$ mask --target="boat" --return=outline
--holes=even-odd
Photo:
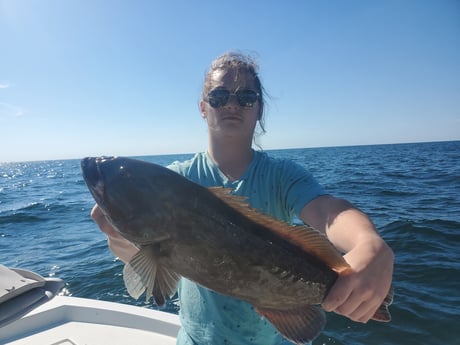
[[[30,271],[19,269],[10,268],[0,265],[0,345],[92,345],[109,344],[113,345],[140,344],[171,345],[176,343],[176,337],[180,327],[178,315],[142,307],[91,299],[58,295],[64,284],[59,278],[44,278]]]

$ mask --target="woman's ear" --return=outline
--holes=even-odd
[[[207,115],[206,116],[205,102],[202,100],[200,100],[199,105],[200,111],[202,118],[206,119]]]

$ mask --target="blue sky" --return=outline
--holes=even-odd
[[[372,144],[448,140],[460,140],[460,2],[456,0],[358,1],[273,1],[188,1],[16,0],[0,0],[0,162],[50,159],[79,158],[90,155],[136,155],[186,153],[206,150],[208,130],[197,109],[205,70],[214,58],[227,50],[240,50],[258,55],[262,81],[270,96],[266,121],[267,133],[259,140],[264,149]]]

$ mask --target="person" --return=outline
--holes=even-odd
[[[253,207],[283,221],[291,222],[295,217],[325,233],[334,246],[342,252],[351,269],[347,274],[340,275],[321,305],[325,310],[340,314],[358,322],[366,323],[380,306],[391,286],[393,266],[393,252],[380,236],[370,219],[348,201],[329,195],[304,168],[291,161],[272,158],[264,152],[253,149],[257,124],[264,133],[265,92],[261,83],[256,62],[250,56],[237,52],[228,52],[214,60],[206,75],[199,108],[208,128],[208,149],[185,162],[176,162],[168,167],[203,186],[220,186],[232,188],[235,194],[245,196]],[[282,344],[286,343],[269,322],[259,316],[248,303],[212,292],[182,277],[178,290],[181,326],[177,339],[177,344]],[[113,253],[126,263],[137,252],[137,248],[119,235],[108,223],[97,204],[90,215],[108,237],[108,244]]]

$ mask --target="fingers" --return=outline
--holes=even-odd
[[[349,314],[348,317],[352,320],[356,322],[366,323],[372,318],[380,304],[380,303],[377,304],[377,308],[375,303],[371,301],[365,301],[359,305],[359,307]]]
[[[352,292],[352,288],[351,283],[347,281],[346,277],[339,277],[330,290],[326,298],[322,304],[323,309],[329,312],[333,311],[337,311],[347,301],[350,296]]]
[[[352,293],[344,304],[341,305],[334,310],[334,312],[347,317],[352,320],[356,322],[366,323],[371,319],[374,314],[376,309],[375,304],[373,301],[362,300],[361,297],[354,293]]]
[[[121,259],[125,263],[129,262],[132,257],[137,253],[139,249],[132,244],[132,243],[121,237],[116,237],[108,236],[107,240],[109,248],[114,255]]]
[[[91,211],[90,215],[91,217],[98,225],[104,222],[105,220],[105,216],[102,211],[100,207],[96,204],[95,204]]]
[[[354,272],[344,276],[340,276],[328,294],[322,305],[325,310],[330,312],[334,312],[343,316],[347,317],[356,322],[366,323],[372,318],[376,311],[382,303],[382,299],[379,293],[368,284],[363,284]]]
[[[138,252],[138,248],[130,242],[121,236],[121,234],[114,229],[107,220],[100,207],[96,204],[91,211],[91,217],[98,225],[102,232],[104,232],[107,236],[108,246],[112,253],[126,263]]]
[[[100,207],[97,204],[92,208],[90,216],[94,220],[101,230],[103,232],[107,235],[113,237],[118,238],[116,237],[120,238],[121,236],[110,224],[107,220]]]

